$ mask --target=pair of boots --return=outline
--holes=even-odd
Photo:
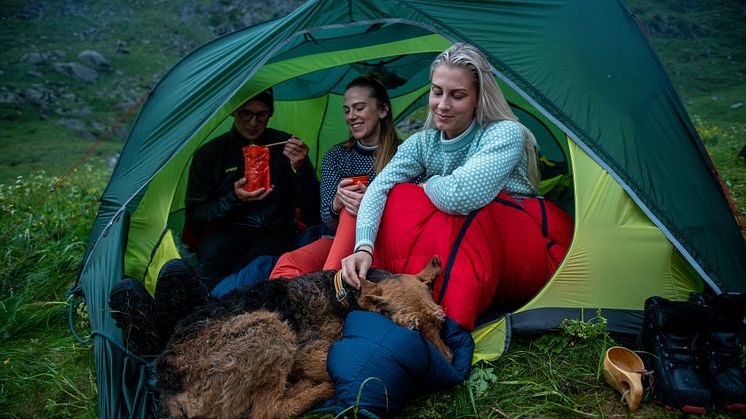
[[[655,395],[669,407],[686,413],[704,414],[710,404],[732,411],[746,410],[746,378],[741,362],[741,335],[746,307],[746,294],[722,294],[713,296],[702,293],[692,293],[688,301],[671,301],[657,296],[648,298],[645,303],[641,340],[648,357],[646,364],[655,371],[653,384]]]
[[[118,327],[122,330],[125,344],[128,350],[140,355],[156,355],[161,353],[172,333],[177,322],[191,312],[208,298],[206,290],[189,265],[182,259],[174,259],[165,263],[159,272],[154,295],[150,295],[141,281],[129,278],[122,279],[112,289],[109,296],[109,305],[112,317]]]

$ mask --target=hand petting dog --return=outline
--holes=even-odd
[[[371,246],[362,246],[352,254],[342,259],[341,263],[342,267],[342,278],[346,283],[356,289],[360,289],[361,281],[366,279],[366,275],[372,264],[373,260],[373,252]]]

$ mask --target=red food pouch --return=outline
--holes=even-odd
[[[244,169],[244,175],[247,181],[243,188],[249,193],[261,188],[270,189],[269,149],[265,146],[252,145],[242,147],[245,162]]]

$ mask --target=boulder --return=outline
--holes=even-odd
[[[35,52],[30,52],[32,53],[27,53],[22,56],[21,61],[35,65],[40,65],[46,62],[48,57],[44,54],[39,53]]]
[[[128,48],[127,47],[127,42],[124,40],[119,39],[116,43],[117,47],[116,52],[120,54],[129,54],[130,52]]]
[[[73,78],[79,80],[91,83],[97,80],[98,74],[94,69],[78,63],[69,62],[67,63],[54,63],[53,67],[58,72]]]
[[[54,91],[43,86],[39,84],[35,84],[24,91],[23,96],[25,100],[28,104],[45,106],[54,103],[57,99],[57,95]]]
[[[64,126],[72,130],[77,131],[82,131],[86,129],[85,123],[81,121],[76,119],[66,118],[61,118],[57,120],[57,124]]]
[[[102,54],[97,51],[93,50],[83,50],[78,54],[77,58],[83,63],[93,67],[108,69],[110,68],[110,63]]]
[[[5,104],[17,104],[21,102],[21,98],[14,92],[8,90],[3,87],[0,91],[0,103]]]
[[[91,109],[89,107],[85,106],[85,107],[73,109],[70,111],[70,115],[77,116],[84,116],[91,115],[92,113]]]

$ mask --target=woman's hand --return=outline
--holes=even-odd
[[[357,289],[360,288],[361,281],[366,279],[367,273],[373,261],[372,250],[369,246],[361,246],[357,251],[349,256],[342,259],[342,278],[347,284]]]
[[[362,198],[367,188],[362,182],[352,186],[353,180],[345,178],[339,182],[335,196],[332,203],[332,208],[337,214],[344,208],[349,213],[354,216],[357,215]]]

